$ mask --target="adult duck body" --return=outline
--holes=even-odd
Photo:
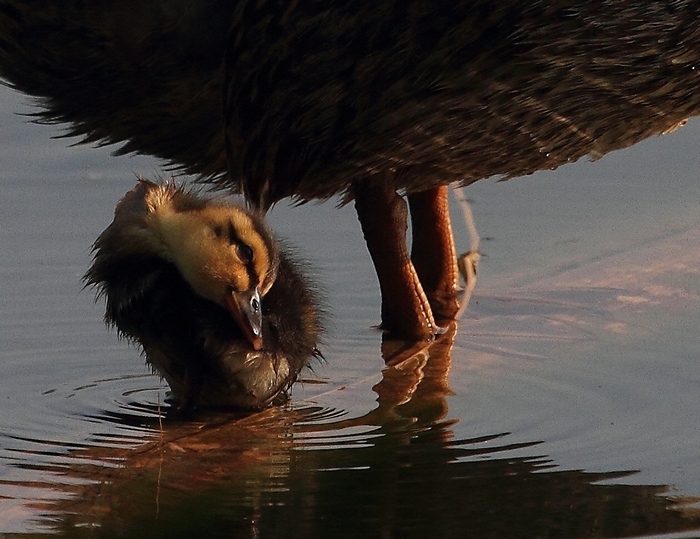
[[[90,142],[122,144],[119,151],[153,154],[182,169],[246,195],[251,205],[264,211],[285,197],[300,202],[337,196],[354,202],[381,285],[383,326],[398,335],[426,339],[457,312],[457,272],[446,200],[448,183],[466,184],[491,176],[509,178],[560,165],[590,154],[595,157],[674,128],[700,111],[700,2],[696,1],[460,1],[437,3],[427,0],[385,1],[219,2],[66,0],[0,0],[0,75],[23,92],[41,98],[40,120],[69,123],[68,133]],[[409,254],[405,240],[407,209],[399,194],[407,195],[413,223],[413,248]]]

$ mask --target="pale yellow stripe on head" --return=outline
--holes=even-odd
[[[170,212],[174,210],[172,202],[173,196],[176,190],[174,186],[170,184],[162,184],[154,186],[148,190],[145,196],[145,200],[149,213],[164,212]]]
[[[230,222],[233,226],[236,238],[251,248],[253,253],[252,268],[254,274],[253,279],[255,283],[251,282],[248,272],[242,270],[248,265],[241,261],[242,267],[236,273],[236,284],[238,290],[246,290],[263,283],[272,263],[272,259],[266,241],[260,234],[253,218],[243,209],[233,206],[224,206],[212,205],[198,212],[202,219],[222,227],[225,233]],[[268,290],[259,290],[263,294]]]
[[[238,208],[231,208],[235,210],[232,215],[232,221],[239,239],[253,250],[253,268],[259,284],[263,283],[272,263],[271,257],[266,240],[261,236],[253,219],[249,214]],[[268,290],[259,290],[263,294]]]

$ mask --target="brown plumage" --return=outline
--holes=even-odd
[[[261,408],[284,395],[308,361],[316,355],[321,326],[317,297],[312,287],[285,253],[279,249],[269,230],[254,213],[220,201],[201,198],[170,183],[160,184],[142,180],[118,203],[112,223],[95,242],[95,259],[85,278],[106,300],[105,320],[122,334],[141,345],[148,361],[168,382],[183,407],[199,404]]]
[[[426,249],[393,251],[386,241],[404,243],[405,210],[394,193],[427,194],[428,200],[409,199],[414,221],[430,237],[442,237],[439,258],[449,260],[453,251],[441,187],[452,182],[467,184],[489,176],[514,177],[591,156],[596,157],[675,127],[700,111],[700,33],[698,0],[660,1],[460,1],[437,3],[429,0],[215,2],[67,0],[0,0],[0,75],[20,90],[41,99],[41,120],[69,123],[69,133],[93,142],[122,144],[120,152],[148,153],[247,196],[252,205],[264,210],[286,196],[301,201],[339,196],[355,201],[382,288],[384,325],[397,333],[421,338],[435,331],[435,319],[456,313],[456,267],[449,261],[438,275],[426,275],[425,265],[436,254]]]

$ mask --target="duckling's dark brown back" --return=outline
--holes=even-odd
[[[467,183],[492,175],[514,176],[554,167],[589,154],[597,156],[666,130],[699,111],[700,1],[486,2],[480,1],[441,3],[425,0],[270,2],[86,1],[0,0],[0,74],[24,92],[44,98],[46,119],[72,123],[72,132],[92,141],[124,143],[122,151],[154,154],[199,175],[232,175],[222,180],[230,187],[243,186],[253,201],[263,207],[286,196],[325,198],[347,190],[351,180],[379,175],[400,188],[418,190],[457,180]],[[229,163],[224,144],[224,129],[228,140]]]

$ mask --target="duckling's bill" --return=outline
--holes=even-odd
[[[262,324],[262,313],[260,295],[257,285],[253,290],[249,290],[244,292],[238,292],[232,291],[226,298],[227,306],[231,314],[249,342],[255,350],[259,350],[263,347]]]

